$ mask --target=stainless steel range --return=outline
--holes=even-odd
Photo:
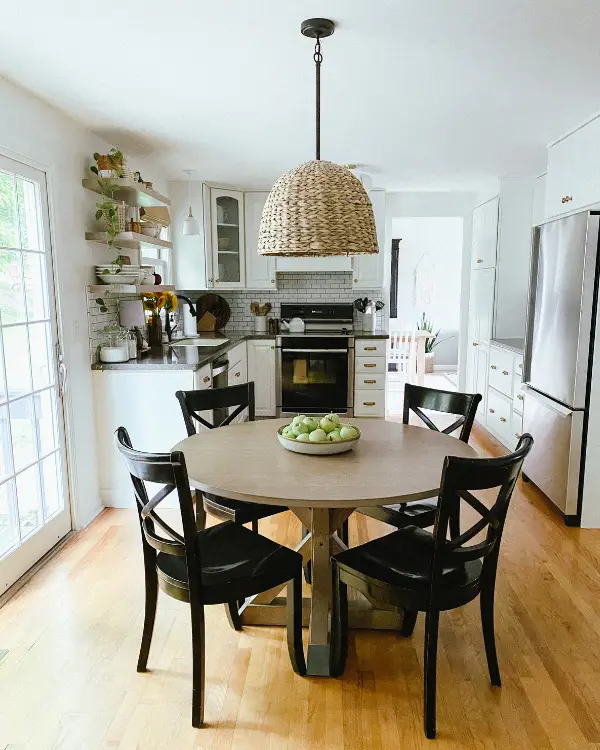
[[[299,413],[314,414],[324,414],[332,412],[349,416],[353,416],[354,363],[353,304],[326,303],[317,304],[282,304],[281,309],[282,324],[298,318],[304,322],[304,333],[284,331],[277,337],[277,416],[295,415]]]

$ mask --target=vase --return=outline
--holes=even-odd
[[[429,374],[434,372],[434,352],[430,352],[425,354],[425,374]]]
[[[148,323],[148,340],[150,348],[156,349],[158,348],[162,348],[162,323],[160,315],[152,315]]]

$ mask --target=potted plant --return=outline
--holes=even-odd
[[[107,178],[121,177],[124,167],[124,161],[123,152],[113,147],[108,154],[100,154],[96,151],[92,156],[96,160],[97,166],[92,166],[91,171],[100,177]]]
[[[431,336],[427,337],[425,341],[425,373],[433,373],[434,369],[434,348],[440,342],[437,340],[441,329],[439,329],[434,333],[433,325],[431,320],[427,318],[425,313],[423,312],[420,320],[417,321],[417,330],[423,330],[431,333]]]

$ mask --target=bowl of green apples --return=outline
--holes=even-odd
[[[280,444],[286,449],[294,452],[312,455],[330,455],[342,453],[351,450],[356,444],[360,438],[360,430],[352,424],[343,424],[337,414],[329,414],[323,417],[301,415],[295,416],[290,423],[279,428],[277,434]]]

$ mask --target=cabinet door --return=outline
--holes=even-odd
[[[245,284],[244,213],[243,194],[239,192],[216,189],[211,188],[211,235],[214,281],[213,288],[242,288]]]
[[[276,416],[276,393],[275,389],[276,373],[275,339],[248,341],[248,381],[254,381],[256,416]]]
[[[244,353],[244,357],[228,370],[228,386],[233,386],[243,384],[247,382],[247,361]],[[232,422],[232,424],[240,423],[246,421],[248,418],[248,412],[245,408]],[[229,413],[233,412],[238,407],[230,407]]]
[[[492,335],[494,307],[495,283],[495,269],[491,268],[472,273],[472,288],[474,296],[472,301],[474,305],[473,314],[473,322],[476,340],[480,344],[489,344]]]
[[[497,197],[473,209],[472,255],[472,269],[478,269],[495,268],[498,234],[499,198]]]
[[[353,281],[353,290],[365,289],[372,290],[381,288],[384,283],[385,229],[385,191],[379,190],[370,191],[370,197],[373,207],[375,219],[379,252],[375,255],[360,255],[352,258]]]
[[[173,246],[172,258],[173,282],[177,289],[205,289],[212,286],[211,272],[212,264],[210,242],[210,221],[207,225],[202,219],[204,213],[210,213],[209,208],[205,212],[205,189],[201,183],[192,182],[191,193],[193,212],[199,222],[200,234],[183,236],[183,223],[188,214],[189,206],[188,185],[180,182],[169,183],[169,190],[172,201],[172,223],[171,230]]]
[[[477,360],[476,364],[475,385],[474,392],[478,393],[482,395],[482,400],[478,408],[478,415],[479,421],[484,421],[486,410],[488,383],[488,357],[489,355],[488,348],[483,346],[473,348],[476,353]]]
[[[251,289],[276,288],[275,257],[263,256],[259,255],[257,251],[259,231],[263,208],[269,193],[265,192],[246,192],[244,196],[245,236],[246,271],[246,288]]]

